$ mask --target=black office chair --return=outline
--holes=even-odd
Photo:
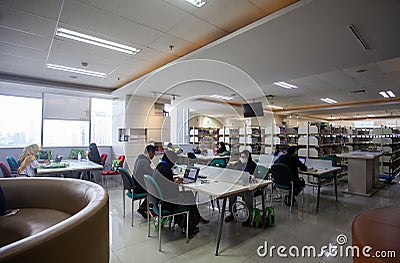
[[[293,201],[294,197],[294,189],[295,191],[293,180],[293,173],[289,166],[286,165],[282,163],[276,163],[271,166],[272,178],[277,189],[286,190],[290,192],[291,199],[290,202],[290,212],[292,212]],[[303,191],[302,197],[302,206],[303,208],[304,197],[304,193]],[[303,190],[304,186],[298,189]],[[283,199],[283,194],[282,196],[282,201]]]

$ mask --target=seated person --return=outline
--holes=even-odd
[[[276,163],[281,163],[286,165],[292,170],[293,174],[293,178],[292,178],[294,186],[294,196],[296,196],[302,191],[305,186],[305,183],[303,179],[299,177],[298,168],[302,171],[306,171],[307,169],[306,165],[301,162],[298,158],[296,154],[296,148],[294,147],[290,147],[287,149],[287,153],[279,157],[275,162]],[[285,204],[289,206],[290,206],[291,195],[293,193],[290,193],[290,194],[285,196]],[[286,182],[286,185],[290,185],[290,182]],[[293,196],[293,203],[295,202],[295,198]]]
[[[217,149],[216,154],[222,156],[227,155],[228,153],[227,148],[226,150],[226,146],[224,142],[218,142],[217,147]]]
[[[146,193],[144,179],[145,174],[151,175],[155,172],[151,167],[151,160],[154,158],[156,150],[155,146],[151,145],[147,145],[145,148],[144,153],[139,155],[136,160],[133,167],[133,175],[132,175],[135,185],[133,190],[135,194]],[[140,214],[145,218],[147,218],[147,199],[144,200],[137,211]]]
[[[168,196],[164,199],[168,199],[163,201],[163,208],[170,211],[174,211],[178,210],[181,206],[185,206],[189,211],[189,230],[188,234],[191,239],[195,234],[199,232],[198,223],[200,222],[204,223],[208,223],[209,221],[201,217],[198,209],[196,203],[195,198],[193,192],[189,191],[179,191],[178,184],[174,183],[178,183],[182,182],[182,178],[180,178],[176,181],[174,180],[172,167],[173,168],[178,158],[176,153],[172,151],[166,151],[158,164],[154,173],[154,178],[159,182],[164,181],[158,177],[163,177],[169,181],[160,184],[160,186]],[[182,217],[175,217],[176,221],[180,226],[182,228],[186,226],[186,218]],[[172,202],[172,200],[177,200],[179,201]],[[172,180],[173,184],[170,183]],[[175,194],[178,193],[178,196]]]
[[[276,158],[278,158],[282,155],[284,154],[281,150],[280,152],[280,147],[279,146],[275,146],[275,148],[273,154]]]
[[[245,150],[240,153],[240,159],[239,161],[228,166],[227,168],[232,169],[241,170],[245,172],[249,172],[252,175],[257,175],[257,165],[253,160],[251,156],[251,153],[247,150]],[[249,191],[244,194],[244,200],[250,212],[252,211],[253,207],[253,197],[254,193],[253,191]],[[229,215],[225,218],[225,222],[229,222],[233,220],[234,218],[232,212],[232,205],[236,202],[237,198],[237,196],[232,196],[230,197],[229,198]],[[245,226],[249,225],[250,221],[250,216],[246,221],[241,224]]]
[[[25,175],[29,177],[33,177],[37,175],[37,170],[40,166],[38,161],[36,159],[37,152],[41,150],[39,146],[36,144],[31,144],[33,145],[26,146],[23,151],[19,158],[20,164],[16,174]],[[46,162],[50,163],[50,160],[46,160]]]
[[[88,158],[89,160],[95,163],[100,164],[101,164],[101,160],[100,156],[96,143],[92,143],[89,145]]]

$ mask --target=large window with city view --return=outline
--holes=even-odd
[[[104,99],[92,98],[91,101],[91,142],[95,142],[98,145],[111,145],[112,143],[112,100]]]
[[[0,95],[0,109],[2,113],[0,116],[0,147],[24,147],[30,144],[36,143],[44,147],[58,147],[87,146],[91,141],[104,146],[111,145],[112,141],[112,100],[53,94],[44,93],[43,98],[22,97],[16,96]]]
[[[14,147],[25,146],[34,143],[40,144],[41,132],[42,104],[42,100],[39,98],[33,98],[10,96],[0,95],[0,139],[0,147]]]

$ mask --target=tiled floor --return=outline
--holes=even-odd
[[[322,188],[319,212],[315,212],[316,200],[316,192],[314,195],[311,187],[307,187],[304,196],[304,207],[302,212],[300,195],[297,199],[296,207],[291,214],[286,206],[277,200],[273,202],[276,218],[276,226],[265,229],[259,229],[241,226],[240,222],[224,223],[219,256],[214,256],[215,250],[219,213],[208,209],[207,204],[199,207],[203,217],[210,219],[210,223],[206,225],[200,225],[200,232],[187,244],[184,236],[179,229],[174,231],[165,226],[163,230],[162,252],[158,252],[158,235],[153,226],[151,226],[151,237],[147,237],[147,222],[136,211],[134,215],[134,227],[131,226],[130,200],[126,199],[126,217],[123,219],[122,204],[122,190],[117,187],[109,189],[110,201],[110,262],[231,262],[244,262],[248,263],[259,262],[352,262],[352,258],[340,257],[329,257],[325,255],[321,257],[279,257],[275,249],[272,256],[260,257],[257,252],[257,248],[267,242],[269,246],[284,246],[288,248],[295,245],[300,248],[305,245],[314,245],[318,251],[323,245],[337,245],[336,239],[338,235],[343,234],[347,236],[349,245],[351,241],[351,224],[355,216],[360,212],[364,210],[377,207],[400,206],[400,187],[397,183],[391,186],[387,185],[371,198],[344,194],[340,191],[347,187],[345,178],[340,181],[338,202],[335,201],[331,185]],[[135,209],[139,206],[135,202]]]

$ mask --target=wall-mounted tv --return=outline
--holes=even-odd
[[[242,104],[242,108],[244,117],[251,117],[264,116],[263,108],[262,106],[262,102],[254,102],[256,103]]]

